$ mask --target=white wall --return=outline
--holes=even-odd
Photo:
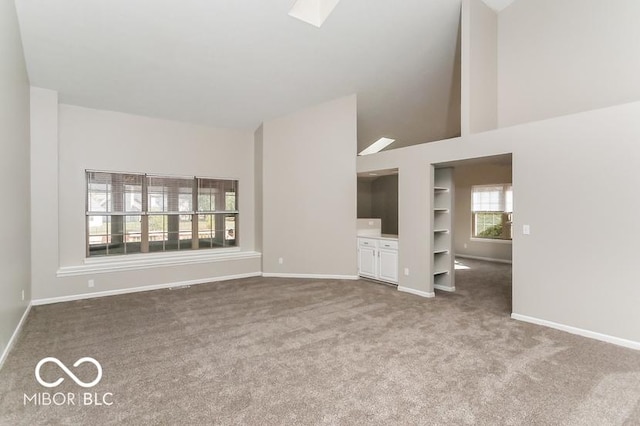
[[[351,277],[357,275],[356,244],[356,171],[355,159],[357,146],[356,111],[356,96],[349,96],[313,107],[263,124],[263,192],[264,200],[263,223],[263,271],[269,274],[309,274],[343,276]],[[283,258],[283,264],[279,264],[278,258]]]
[[[0,177],[3,201],[0,211],[0,221],[3,225],[3,243],[0,247],[0,269],[2,273],[0,284],[0,355],[4,353],[30,299],[30,233],[29,126],[30,105],[29,82],[26,70],[14,2],[10,0],[0,0]],[[21,300],[23,290],[25,294],[25,301]]]
[[[241,251],[252,252],[255,246],[254,140],[253,133],[220,129],[67,105],[59,105],[59,129],[49,129],[59,135],[59,139],[50,134],[33,142],[52,156],[58,153],[58,176],[54,176],[54,167],[33,170],[33,182],[40,182],[58,194],[57,206],[48,205],[48,209],[33,208],[34,223],[41,221],[50,224],[48,234],[38,235],[38,239],[51,239],[57,242],[46,245],[51,249],[34,259],[34,268],[42,271],[33,285],[33,299],[45,299],[94,292],[121,290],[129,288],[260,272],[260,256],[239,260],[164,267],[132,271],[57,277],[53,264],[66,269],[84,265],[85,255],[85,169],[191,176],[192,175],[239,179],[240,241]],[[57,113],[55,103],[38,103],[41,108],[40,115],[51,117]],[[58,230],[51,221],[50,210],[59,211]],[[95,279],[95,288],[87,288],[88,279]],[[34,187],[34,191],[44,191],[44,187]],[[50,188],[55,180],[58,188]],[[52,146],[57,141],[57,148]]]
[[[518,0],[498,15],[499,123],[502,127],[634,101],[640,100],[640,80],[637,73],[640,68],[640,57],[638,53],[640,2],[636,0]]]
[[[397,167],[400,173],[400,268],[410,268],[411,276],[400,275],[400,285],[422,291],[429,291],[430,266],[426,259],[431,250],[428,236],[430,211],[428,170],[430,164],[513,152],[514,214],[513,265],[513,309],[514,313],[633,341],[640,342],[640,288],[637,277],[637,244],[632,236],[640,234],[640,222],[637,218],[640,202],[635,195],[640,181],[637,170],[640,159],[640,119],[640,102],[477,134],[470,137],[420,145],[358,158],[358,173]],[[522,235],[523,224],[531,225],[531,235]]]
[[[463,135],[497,129],[498,121],[498,49],[497,45],[498,29],[498,15],[481,0],[464,0],[462,8],[462,64],[462,127]]]
[[[456,165],[454,169],[455,192],[454,225],[454,250],[456,255],[465,255],[493,259],[511,261],[512,257],[512,246],[511,241],[499,240],[488,240],[472,239],[471,186],[478,185],[512,183],[512,170],[511,165],[488,164],[475,164],[471,165]]]

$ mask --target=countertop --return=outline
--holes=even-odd
[[[357,235],[358,238],[368,238],[382,240],[388,240],[397,241],[398,239],[398,235],[388,234],[383,234],[379,235]]]

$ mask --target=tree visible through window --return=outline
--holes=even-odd
[[[499,239],[508,240],[512,239],[513,192],[511,184],[498,184],[494,185],[481,185],[472,187],[472,236],[478,238]]]
[[[99,256],[200,249],[237,246],[238,218],[237,196],[238,180],[199,178],[188,178],[87,171],[87,257]]]

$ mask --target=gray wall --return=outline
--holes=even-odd
[[[14,1],[2,0],[0,4],[0,179],[3,183],[2,188],[3,203],[0,212],[0,221],[3,225],[3,242],[0,246],[0,269],[2,273],[2,280],[0,284],[0,354],[3,354],[30,300],[30,178],[29,174],[30,164],[29,133],[30,99],[29,81],[26,70],[17,20]],[[21,300],[23,290],[25,294],[25,301]]]
[[[375,179],[367,178],[359,178],[357,184],[358,188],[357,199],[357,204],[358,218],[380,218],[382,225],[382,234],[398,234],[398,175],[391,175],[389,176],[382,176]]]
[[[390,176],[383,176],[376,179],[372,182],[372,217],[381,219],[383,234],[398,234],[398,175],[392,175]]]
[[[636,76],[640,58],[633,54],[640,29],[636,22],[640,4],[633,0],[600,1],[596,0],[518,0],[500,14],[498,20],[498,124],[508,127],[455,139],[395,150],[358,158],[358,173],[398,167],[400,172],[399,207],[400,270],[409,268],[410,276],[400,275],[400,286],[429,294],[431,270],[429,262],[424,261],[430,254],[430,212],[429,164],[512,153],[515,217],[513,247],[513,312],[522,318],[575,330],[594,336],[607,336],[640,348],[640,287],[637,283],[637,248],[632,235],[640,235],[637,198],[640,128],[640,81]],[[463,67],[473,74],[473,55],[463,46]],[[469,105],[469,91],[463,89],[463,105]],[[469,107],[463,110],[463,122],[469,123]],[[524,224],[531,226],[531,235],[521,233]],[[614,226],[600,226],[614,217]]]
[[[356,244],[356,163],[355,156],[357,143],[356,120],[356,99],[354,95],[319,105],[263,124],[263,192],[264,196],[263,227],[263,271],[268,274],[311,274],[355,277],[357,273]]]
[[[357,183],[357,218],[372,218],[372,180],[365,178],[358,178]]]
[[[498,122],[498,107],[497,103],[498,89],[498,76],[497,72],[498,60],[498,48],[497,44],[498,30],[498,15],[481,0],[464,0],[462,4],[462,32],[464,57],[470,60],[464,62],[462,73],[462,131],[462,135],[496,129]]]
[[[639,204],[636,194],[638,184],[637,169],[640,152],[637,142],[640,138],[640,102],[472,135],[468,137],[404,148],[358,158],[358,173],[398,167],[400,172],[399,231],[400,246],[399,269],[410,268],[410,276],[400,275],[400,286],[430,293],[430,263],[425,261],[432,249],[429,236],[431,203],[429,195],[429,163],[440,163],[485,156],[513,153],[513,169],[515,228],[513,243],[513,313],[640,343],[640,312],[637,308],[640,297],[640,287],[637,283],[637,247],[632,235],[640,235],[640,223],[637,219]],[[523,224],[531,225],[531,235],[522,235]],[[599,225],[612,218],[614,213],[615,225],[610,227]]]
[[[33,259],[34,277],[32,287],[34,300],[55,298],[107,291],[120,291],[139,287],[213,279],[229,276],[241,276],[260,272],[260,256],[251,254],[255,248],[254,137],[252,132],[219,129],[120,113],[58,104],[55,92],[34,88],[32,110],[34,135],[32,145],[34,153],[32,175],[33,182],[32,195],[34,200],[47,200],[48,209],[33,208],[33,230],[38,230],[37,241],[43,241]],[[212,261],[170,266],[159,266],[140,270],[58,276],[60,271],[81,269],[85,264],[85,169],[140,172],[186,176],[202,176],[239,179],[239,200],[240,218],[239,241],[242,252],[247,252],[246,257],[240,260]],[[95,280],[95,287],[88,288],[88,279]]]
[[[476,165],[456,165],[454,170],[455,192],[454,225],[454,244],[455,254],[465,255],[499,260],[512,261],[512,241],[496,240],[486,240],[472,239],[471,186],[476,185],[512,183],[512,165],[478,164]]]
[[[254,133],[254,176],[255,198],[255,250],[261,252],[263,247],[263,210],[264,206],[263,199],[263,126],[261,125]]]
[[[638,52],[640,4],[639,0],[518,0],[499,14],[498,25],[499,125],[503,127],[634,101],[640,99],[640,80],[637,73],[640,68],[640,56]]]

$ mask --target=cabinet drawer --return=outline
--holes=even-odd
[[[370,247],[374,248],[377,247],[377,241],[376,239],[368,238],[358,238],[358,246],[361,247]]]
[[[397,250],[398,248],[398,241],[379,240],[381,241],[378,241],[378,247],[381,249]]]

